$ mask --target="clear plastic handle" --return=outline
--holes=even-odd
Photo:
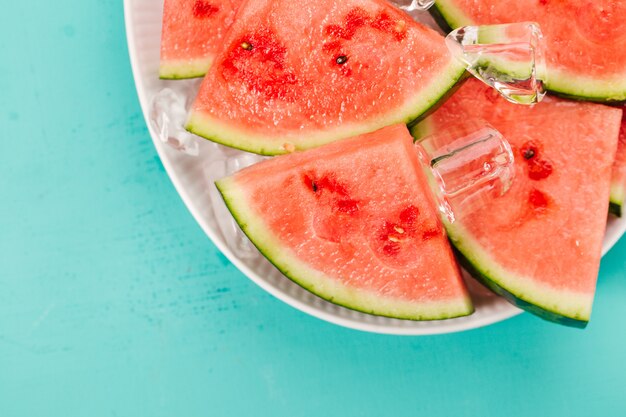
[[[473,121],[454,124],[443,130],[419,140],[415,145],[438,202],[439,209],[449,222],[453,222],[458,218],[471,212],[484,203],[484,199],[500,197],[510,188],[514,174],[514,156],[509,143],[498,131],[483,121]]]
[[[456,29],[446,36],[446,44],[453,57],[465,64],[467,71],[482,81],[496,89],[508,101],[519,104],[534,104],[542,100],[545,95],[544,84],[546,80],[545,51],[544,39],[539,24],[532,22],[520,22],[507,24],[476,26],[467,26]]]

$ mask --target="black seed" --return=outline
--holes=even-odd
[[[241,47],[246,50],[252,50],[253,48],[252,44],[249,43],[244,41],[244,42],[241,43]]]
[[[348,57],[345,55],[341,55],[337,57],[336,60],[335,60],[338,65],[342,65],[346,63],[348,61]]]
[[[317,192],[318,191],[318,187],[316,183],[314,182],[311,183],[311,184],[313,192]]]
[[[532,159],[535,155],[535,150],[531,148],[529,148],[523,151],[523,157],[527,160],[528,160]]]

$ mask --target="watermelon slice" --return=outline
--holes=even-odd
[[[626,196],[626,110],[623,115],[623,116],[619,139],[613,171],[611,184],[610,203],[610,212],[620,217],[622,216],[623,209]]]
[[[562,95],[596,101],[626,101],[626,32],[623,27],[626,16],[626,2],[614,0],[460,0],[438,0],[431,10],[437,19],[453,28],[469,25],[494,24],[528,21],[539,22],[546,41],[547,51],[546,55],[547,73],[546,88]]]
[[[235,13],[240,0],[165,0],[164,4],[159,73],[161,79],[179,79],[199,77],[203,76],[211,65],[218,49],[224,41],[224,37],[227,30],[233,22]]]
[[[490,288],[518,306],[549,320],[583,328],[589,320],[595,288],[607,215],[612,164],[616,149],[621,116],[619,109],[592,103],[571,102],[552,97],[533,107],[514,105],[501,98],[494,90],[476,80],[469,80],[441,108],[414,129],[414,135],[421,136],[444,127],[455,121],[481,117],[498,129],[511,144],[515,155],[516,174],[510,189],[504,196],[487,201],[482,207],[446,227],[450,238],[469,270]]]
[[[277,154],[313,147],[336,140],[372,131],[391,124],[409,122],[432,108],[463,75],[465,69],[450,57],[442,35],[412,20],[410,16],[382,0],[321,0],[304,4],[290,0],[259,0],[243,3],[220,53],[204,80],[191,112],[187,125],[189,131],[225,145],[261,154]]]
[[[319,296],[336,304],[371,314],[414,320],[446,319],[471,314],[473,308],[441,223],[409,133],[405,125],[395,125],[376,132],[342,141],[309,151],[271,159],[241,171],[216,183],[228,207],[243,230],[262,253],[289,278]]]

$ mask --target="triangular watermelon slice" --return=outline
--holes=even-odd
[[[186,129],[201,136],[229,146],[261,154],[277,154],[313,147],[336,140],[372,131],[391,124],[409,122],[433,107],[463,75],[465,69],[449,55],[442,36],[433,30],[413,21],[409,15],[383,0],[323,0],[305,3],[288,0],[254,0],[243,4],[218,56],[204,80],[189,117]]]
[[[262,253],[289,278],[319,296],[336,304],[371,314],[414,320],[434,320],[469,315],[473,309],[437,212],[426,178],[420,167],[410,134],[404,125],[395,125],[370,134],[345,140],[312,150],[274,158],[250,167],[217,182],[217,186],[231,212],[243,230]]]
[[[547,71],[546,88],[560,94],[593,101],[626,101],[626,32],[623,25],[626,20],[626,1],[563,0],[438,0],[431,11],[440,22],[453,28],[470,25],[479,25],[534,21],[540,24],[546,43],[546,59]]]
[[[471,78],[442,107],[413,130],[415,136],[420,137],[447,126],[454,121],[480,117],[498,129],[511,144],[514,152],[516,173],[510,190],[504,196],[487,201],[482,207],[446,227],[450,238],[470,271],[490,288],[517,305],[544,318],[573,326],[585,326],[590,316],[606,223],[612,167],[621,119],[621,110],[593,103],[572,102],[550,97],[533,107],[510,104],[489,87]]]
[[[626,198],[626,111],[624,111],[620,132],[619,141],[614,164],[611,184],[610,203],[610,211],[621,218],[622,215]]]
[[[223,43],[225,34],[233,21],[236,10],[241,0],[165,0],[164,3],[160,58],[159,76],[163,79],[179,79],[199,77],[204,75],[215,58],[216,53]]]

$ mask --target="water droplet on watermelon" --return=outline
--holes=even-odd
[[[184,127],[187,117],[189,104],[187,99],[193,96],[193,91],[197,90],[197,82],[193,81],[179,81],[175,88],[164,88],[153,98],[150,113],[150,123],[160,140],[172,148],[192,156],[199,156],[199,145],[195,136],[188,132]]]
[[[222,153],[221,157],[208,163],[204,168],[205,177],[208,181],[209,197],[214,215],[217,220],[217,224],[226,245],[232,250],[235,255],[241,258],[250,258],[258,255],[258,251],[241,230],[227,208],[219,192],[214,184],[215,181],[230,175],[244,168],[268,158],[223,147],[220,147],[213,152]]]
[[[466,215],[481,205],[488,198],[496,198],[504,194],[510,187],[514,173],[514,156],[510,145],[500,133],[484,121],[459,122],[422,139],[416,145],[419,157],[431,183],[441,211],[452,223],[458,218]]]
[[[395,3],[399,5],[397,6],[401,9],[409,12],[414,11],[425,11],[429,9],[435,4],[435,0],[396,0]]]
[[[506,24],[478,26],[465,26],[452,31],[446,38],[446,43],[450,52],[454,57],[465,65],[467,70],[477,78],[496,89],[504,98],[511,102],[519,104],[534,104],[542,100],[545,95],[544,84],[546,80],[545,52],[545,46],[542,33],[538,24],[533,22],[523,22]]]

